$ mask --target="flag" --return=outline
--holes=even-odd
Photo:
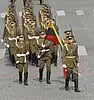
[[[60,43],[59,42],[54,30],[52,26],[50,24],[48,28],[46,31],[46,39],[55,43],[56,44]],[[58,34],[58,35],[60,34],[56,31]],[[55,28],[55,30],[56,30],[56,29]]]

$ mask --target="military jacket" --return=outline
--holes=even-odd
[[[64,64],[68,65],[66,66],[70,68],[78,67],[76,66],[78,62],[78,47],[76,43],[71,43],[73,44],[64,44],[63,53],[62,51],[62,56],[63,64]]]
[[[39,39],[37,39],[38,50],[37,55],[40,55],[42,59],[48,58],[52,58],[51,51],[51,47],[53,44],[53,42],[46,40],[43,38],[39,37]],[[50,50],[48,51],[42,52],[42,50]],[[42,44],[46,46],[44,47],[43,49]]]
[[[22,42],[18,42],[16,45],[16,61],[19,61],[19,63],[26,63],[27,61],[26,56],[28,55],[25,53],[29,52],[29,47],[27,43],[24,42],[20,43]]]

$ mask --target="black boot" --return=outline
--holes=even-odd
[[[51,72],[47,71],[46,76],[46,78],[47,84],[51,84],[50,79]]]
[[[51,64],[55,63],[54,62],[54,55],[55,54],[51,53],[52,57],[51,60]]]
[[[71,81],[74,82],[74,80],[73,71],[72,74]]]
[[[11,61],[14,67],[15,63],[15,60],[14,55],[11,55]]]
[[[80,90],[78,88],[78,79],[75,79],[74,82],[75,92],[80,92]]]
[[[42,0],[40,0],[40,5],[42,5]]]
[[[35,64],[35,53],[32,53],[32,66],[36,65]]]
[[[19,72],[19,83],[22,84],[22,72]]]
[[[24,85],[26,85],[27,87],[28,83],[27,84],[28,76],[28,72],[25,72],[24,75]]]
[[[67,76],[65,80],[65,90],[68,91],[69,89],[69,78],[71,77]]]
[[[38,62],[38,58],[36,56],[36,67],[39,67]]]
[[[43,80],[42,81],[43,73],[43,69],[40,69],[39,67],[39,81],[42,82]]]
[[[29,51],[30,52],[28,56],[28,60],[31,61],[31,52]]]
[[[38,59],[36,53],[35,56],[35,61],[36,67],[40,67],[38,65]]]
[[[57,66],[57,55],[54,55],[54,66]]]

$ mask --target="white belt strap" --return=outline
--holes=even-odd
[[[26,56],[26,54],[17,54],[17,57]]]
[[[66,56],[66,58],[75,58],[77,56]]]
[[[28,35],[28,38],[31,39],[38,39],[40,37],[38,36],[32,36],[32,37]]]
[[[43,49],[42,52],[50,51],[49,50],[49,49]]]

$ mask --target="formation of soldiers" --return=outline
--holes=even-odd
[[[24,71],[24,85],[28,86],[28,60],[32,60],[32,65],[38,67],[39,67],[39,81],[42,82],[43,80],[43,70],[46,63],[46,70],[47,68],[46,75],[46,80],[47,84],[51,84],[50,80],[51,72],[51,65],[53,62],[56,67],[57,65],[57,55],[58,45],[51,41],[48,41],[46,38],[46,33],[50,26],[50,24],[53,24],[55,28],[57,33],[59,33],[59,30],[57,25],[56,24],[56,20],[52,18],[51,10],[50,7],[45,4],[44,4],[40,10],[39,15],[39,20],[40,26],[39,30],[37,27],[37,23],[36,18],[33,11],[33,7],[28,5],[29,6],[24,6],[22,13],[22,28],[20,28],[17,16],[16,11],[13,5],[12,3],[9,7],[9,9],[5,17],[4,23],[5,21],[5,26],[2,41],[1,39],[2,43],[4,41],[5,44],[8,49],[11,60],[14,65],[18,68],[19,68],[19,83],[22,84],[22,74]],[[68,30],[64,32],[65,34],[65,39],[62,40],[63,47],[62,50],[62,60],[63,68],[64,66],[67,70],[67,74],[65,80],[65,90],[68,91],[69,89],[69,84],[70,76],[72,73],[72,81],[74,82],[75,92],[80,92],[78,88],[78,63],[79,65],[78,58],[78,53],[77,49],[78,49],[76,42],[74,38],[72,30]]]

